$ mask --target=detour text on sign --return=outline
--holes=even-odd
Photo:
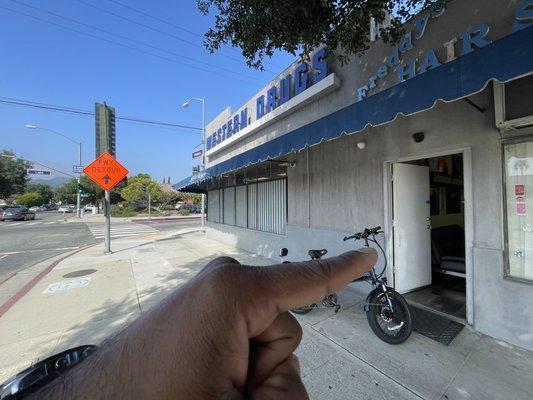
[[[119,163],[113,156],[106,152],[102,154],[91,163],[84,168],[83,172],[104,190],[110,190],[123,180],[127,176],[129,172],[126,167]]]

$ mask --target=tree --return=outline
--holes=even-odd
[[[265,57],[271,57],[275,50],[282,50],[295,55],[301,50],[301,55],[308,54],[317,46],[325,45],[328,50],[335,51],[341,48],[336,55],[342,63],[348,62],[349,55],[360,55],[369,47],[370,18],[373,17],[378,24],[384,22],[387,15],[391,15],[391,23],[389,27],[380,29],[381,36],[387,42],[397,42],[403,34],[402,24],[422,8],[431,7],[442,7],[446,0],[254,0],[197,0],[200,11],[206,16],[212,8],[216,8],[214,27],[206,31],[204,45],[212,53],[226,43],[241,49],[243,56],[250,67],[261,68]]]
[[[88,177],[82,174],[80,181],[83,191],[83,195],[82,204],[96,204],[102,202],[104,197],[104,191]],[[55,189],[53,197],[55,201],[60,201],[64,204],[75,204],[77,200],[77,188],[78,184],[76,178],[72,178],[71,180]],[[120,195],[121,183],[115,188],[110,191],[110,195],[111,205],[123,200]]]
[[[127,185],[119,192],[127,203],[132,203],[148,204],[148,192],[150,193],[152,202],[156,203],[160,200],[162,193],[159,183],[151,179],[151,177],[147,174],[140,173],[128,179]]]
[[[17,198],[17,203],[28,207],[37,206],[43,204],[43,199],[40,193],[38,192],[27,192]]]
[[[63,204],[72,204],[76,203],[77,197],[77,180],[73,178],[69,181],[59,187],[55,188],[53,197],[56,202],[60,202]]]
[[[27,169],[31,167],[31,164],[25,161],[8,157],[4,157],[3,155],[14,156],[14,152],[7,150],[2,150],[0,153],[0,198],[7,198],[13,195],[24,193],[28,179],[27,174]]]
[[[49,185],[43,184],[39,184],[29,183],[26,188],[27,192],[35,192],[39,193],[42,199],[42,203],[38,205],[49,203],[52,200],[53,196],[53,190]]]

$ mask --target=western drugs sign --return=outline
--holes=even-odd
[[[129,171],[110,154],[106,152],[102,154],[86,167],[84,168],[83,172],[104,190],[109,191],[124,179],[128,175]]]

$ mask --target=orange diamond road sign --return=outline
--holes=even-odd
[[[109,153],[105,152],[98,157],[90,164],[84,168],[83,172],[103,189],[109,191],[124,179],[128,175],[129,171],[112,156]]]

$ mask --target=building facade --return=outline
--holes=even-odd
[[[173,186],[178,189],[204,191],[208,196],[208,236],[275,259],[281,247],[289,248],[289,260],[306,260],[308,248],[327,248],[332,255],[358,247],[352,242],[343,242],[341,237],[372,226],[381,225],[385,233],[380,239],[389,262],[387,273],[390,284],[405,295],[408,300],[473,325],[476,330],[533,350],[533,218],[529,208],[533,201],[533,131],[533,1],[457,0],[449,2],[444,9],[425,10],[406,26],[404,38],[395,46],[376,40],[362,57],[353,57],[343,66],[333,56],[318,48],[305,62],[297,61],[234,112],[229,107],[206,126],[206,169]]]

